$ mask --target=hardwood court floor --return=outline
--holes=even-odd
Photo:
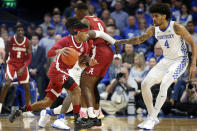
[[[42,129],[37,126],[39,117],[31,118],[22,118],[24,117],[17,118],[17,119],[14,123],[10,123],[8,120],[8,117],[0,117],[0,131],[61,131],[51,127],[50,125],[56,118],[56,116],[53,116],[50,121],[46,128],[42,128]],[[136,126],[140,121],[141,123],[142,118],[137,118],[133,116],[125,117],[119,117],[111,116],[107,116],[103,121],[103,125],[101,129],[96,129],[80,130],[83,131],[144,131],[141,129],[137,129]],[[197,119],[176,118],[175,118],[160,118],[160,124],[155,127],[155,131],[197,131]],[[75,131],[73,129],[73,120],[70,120],[68,117],[69,125],[72,128],[71,131]]]

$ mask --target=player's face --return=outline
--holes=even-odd
[[[165,15],[164,15],[157,13],[152,13],[153,22],[155,26],[160,26],[165,19]]]
[[[16,32],[17,36],[22,37],[24,36],[25,32],[24,33],[24,28],[17,28]]]
[[[88,32],[88,31],[84,32],[78,32],[78,36],[81,41],[87,41],[88,37],[89,37]]]

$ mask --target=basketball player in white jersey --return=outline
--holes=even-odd
[[[173,82],[177,80],[180,75],[184,73],[188,65],[188,56],[186,47],[185,40],[191,45],[192,49],[192,61],[190,69],[190,80],[194,79],[196,67],[196,50],[195,43],[191,36],[185,28],[184,26],[175,22],[170,20],[171,16],[171,12],[169,7],[165,4],[161,3],[156,3],[149,8],[149,12],[151,13],[153,18],[154,26],[148,28],[146,32],[142,35],[137,37],[123,40],[117,40],[116,43],[139,44],[145,41],[152,36],[155,36],[158,41],[162,46],[164,58],[154,67],[151,70],[147,75],[143,81],[141,86],[142,88],[142,96],[148,111],[148,116],[143,122],[138,125],[138,128],[147,129],[153,129],[155,125],[159,123],[159,121],[157,117],[159,112],[165,101],[167,96],[167,91],[169,87]],[[153,100],[150,88],[156,83],[160,83],[160,90],[158,95],[156,101],[155,105],[153,107]]]

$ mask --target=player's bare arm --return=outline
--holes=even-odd
[[[196,45],[192,37],[185,27],[182,25],[175,22],[174,27],[175,33],[176,33],[184,38],[184,40],[185,40],[191,45],[192,51],[192,63],[190,69],[190,78],[191,80],[194,79],[195,75],[196,67],[196,53],[197,55],[196,48],[197,50]]]
[[[116,44],[119,43],[126,44],[130,44],[134,45],[142,43],[148,39],[155,34],[155,28],[156,27],[152,26],[148,28],[145,34],[144,34],[140,36],[136,36],[138,37],[128,39],[118,40],[117,39]]]
[[[30,64],[31,60],[32,55],[31,57],[32,53],[32,44],[30,40],[28,40],[27,47],[27,57],[28,57],[25,62],[24,66],[18,70],[18,74],[20,77],[23,73],[26,67]]]

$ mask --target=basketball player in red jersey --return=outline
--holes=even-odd
[[[82,73],[80,81],[80,86],[82,90],[82,108],[87,106],[87,112],[89,117],[92,122],[92,126],[101,126],[101,122],[98,118],[97,120],[97,115],[99,112],[99,104],[100,98],[99,93],[97,88],[97,84],[101,81],[105,74],[113,59],[113,52],[108,43],[102,39],[101,38],[91,39],[95,42],[93,42],[93,48],[90,53],[90,57],[95,59],[95,60],[99,63],[92,67],[89,67],[91,66],[86,67],[84,71]],[[90,30],[101,31],[106,32],[106,28],[103,22],[98,17],[94,16],[87,16],[88,8],[86,4],[82,3],[81,3],[76,6],[75,12],[76,16],[75,17],[79,19],[83,19],[81,21],[87,25],[88,25]]]
[[[50,67],[49,71],[49,75],[50,81],[47,89],[46,90],[47,93],[45,98],[42,100],[35,103],[31,105],[26,105],[26,106],[14,111],[9,117],[10,122],[12,122],[16,119],[14,118],[19,115],[22,110],[22,112],[39,110],[48,107],[52,106],[51,105],[61,93],[62,89],[63,88],[64,88],[69,92],[71,92],[72,96],[73,111],[75,118],[75,125],[79,128],[81,128],[79,124],[81,123],[77,123],[77,119],[79,116],[79,112],[80,108],[79,103],[80,105],[80,97],[81,91],[77,84],[73,79],[73,78],[68,75],[68,69],[70,69],[74,66],[69,66],[63,63],[61,59],[61,54],[67,54],[68,52],[68,47],[74,48],[79,53],[80,57],[86,55],[88,50],[88,44],[86,41],[88,38],[88,33],[89,29],[88,28],[85,24],[79,23],[75,25],[74,30],[76,33],[75,35],[71,35],[63,38],[56,43],[55,44],[48,52],[48,57],[53,57],[57,55],[56,62],[53,62]],[[90,62],[90,66],[91,64],[93,62]]]
[[[29,104],[30,100],[29,80],[29,75],[28,68],[27,68],[31,61],[32,55],[32,46],[30,40],[24,36],[25,32],[24,30],[24,26],[20,24],[21,25],[16,25],[15,30],[16,28],[16,33],[6,45],[6,56],[5,58],[7,66],[6,65],[5,83],[4,87],[2,89],[0,99],[0,111],[1,113],[2,105],[3,103],[9,87],[16,76],[18,80],[18,83],[22,84],[25,92],[25,104]]]

